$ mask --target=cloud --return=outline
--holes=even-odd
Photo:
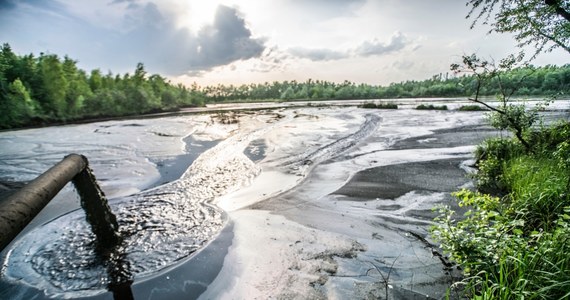
[[[405,70],[403,71],[411,70],[414,66],[415,68],[415,63],[412,61],[409,60],[399,61],[400,60],[396,61],[392,64],[392,67],[399,70]]]
[[[15,0],[0,0],[0,11],[3,10],[11,10],[15,8],[16,7],[16,3]]]
[[[5,31],[0,33],[0,39],[15,45],[25,45],[29,48],[41,46],[37,52],[49,52],[61,55],[69,55],[92,68],[109,68],[121,72],[133,69],[137,62],[143,62],[150,72],[159,72],[168,75],[179,75],[193,72],[208,71],[215,67],[229,64],[233,62],[261,56],[265,48],[265,39],[255,37],[236,8],[219,5],[213,21],[196,32],[178,25],[176,12],[161,9],[164,2],[153,1],[121,0],[109,0],[103,5],[97,6],[98,11],[89,14],[90,19],[81,18],[85,8],[82,4],[62,5],[58,1],[20,0],[0,0],[0,23]],[[106,11],[112,11],[115,19],[108,19]],[[17,28],[22,35],[8,34]],[[55,10],[59,13],[43,13],[49,10]]]
[[[128,3],[132,3],[139,2],[139,0],[114,0],[109,4],[113,4]]]
[[[260,56],[265,48],[263,39],[253,37],[245,22],[236,9],[221,5],[217,9],[213,23],[204,27],[195,34],[185,28],[179,28],[174,22],[172,16],[164,16],[155,3],[149,3],[141,8],[132,8],[136,12],[127,19],[128,26],[133,29],[120,38],[125,46],[124,52],[138,54],[142,61],[148,62],[148,66],[171,75],[176,75],[206,71],[218,66],[225,65],[240,60],[245,60]]]
[[[390,39],[388,43],[381,42],[376,39],[372,41],[367,41],[363,42],[360,46],[356,48],[356,54],[359,56],[365,56],[363,57],[378,55],[382,55],[401,50],[405,48],[409,43],[408,39],[401,32],[396,32]]]
[[[407,38],[404,34],[397,32],[392,35],[389,41],[385,43],[375,39],[371,41],[364,41],[357,47],[353,49],[349,49],[344,51],[340,51],[328,49],[313,49],[298,47],[288,49],[289,54],[295,57],[307,59],[314,61],[327,61],[344,59],[354,57],[362,57],[379,56],[403,50],[407,47],[413,44],[411,40]],[[420,46],[416,44],[412,50],[416,50]]]
[[[244,60],[260,56],[263,52],[265,48],[263,39],[254,39],[250,30],[246,27],[245,20],[239,16],[236,9],[220,5],[217,10],[213,25],[206,26],[199,31],[196,40],[196,46],[189,54],[188,66],[194,70],[200,70],[209,69],[216,66],[223,65],[239,60]]]
[[[24,5],[35,7],[46,10],[55,11],[63,10],[63,6],[59,2],[52,0],[0,0],[0,10],[10,10],[17,9],[19,6]]]
[[[318,19],[322,18],[326,19],[331,18],[350,15],[354,15],[354,10],[360,7],[365,4],[368,0],[288,0],[292,5],[300,8],[300,9],[309,11],[312,18]]]
[[[11,0],[13,1],[31,6],[33,6],[44,9],[48,10],[57,11],[64,9],[64,5],[59,2],[60,1],[52,0]]]
[[[289,53],[295,56],[301,58],[305,58],[314,61],[322,61],[337,60],[346,58],[350,57],[350,53],[346,52],[337,51],[328,49],[310,49],[299,47],[289,49]]]

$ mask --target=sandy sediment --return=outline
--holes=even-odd
[[[235,224],[235,237],[219,275],[200,298],[264,299],[269,298],[300,299],[383,299],[426,299],[442,297],[457,273],[439,253],[437,248],[429,239],[427,232],[435,213],[431,210],[435,205],[455,203],[449,193],[463,187],[470,187],[470,181],[465,177],[474,144],[496,132],[480,126],[481,119],[472,115],[448,113],[431,114],[405,111],[381,115],[382,121],[370,132],[337,153],[319,150],[330,155],[301,175],[297,169],[288,169],[274,163],[279,160],[270,155],[280,146],[272,144],[270,138],[265,139],[270,154],[259,162],[262,171],[249,187],[221,197],[219,205],[228,211]],[[358,129],[353,125],[343,136],[336,136],[334,141],[353,135]],[[330,142],[314,145],[314,149],[324,149],[335,142]],[[354,120],[364,123],[366,119],[362,114]],[[305,153],[315,153],[310,148]],[[300,162],[304,159],[289,159]]]

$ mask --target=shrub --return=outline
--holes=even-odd
[[[433,104],[427,105],[422,104],[416,107],[417,110],[448,110],[448,107],[445,105],[440,106],[436,106],[432,105]]]
[[[506,189],[503,177],[503,168],[505,162],[524,153],[524,147],[515,139],[493,138],[486,140],[475,149],[475,156],[477,163],[478,171],[474,176],[477,187],[480,191],[500,195],[506,193]]]
[[[374,109],[398,109],[398,108],[397,104],[391,103],[384,103],[376,104],[372,102],[366,102],[360,106],[361,108]]]
[[[460,111],[485,111],[489,110],[485,108],[478,105],[464,105],[460,107],[457,109]]]
[[[562,299],[570,296],[570,258],[566,253],[570,252],[569,233],[570,207],[566,207],[556,218],[553,229],[549,231],[534,230],[525,226],[524,220],[516,218],[518,215],[510,204],[492,196],[464,190],[454,194],[459,200],[459,205],[470,208],[462,220],[454,216],[454,212],[446,207],[439,207],[440,215],[435,220],[437,224],[431,228],[431,233],[435,240],[441,242],[441,247],[451,258],[463,267],[465,278],[461,281],[465,286],[464,290],[469,298],[480,299]]]
[[[377,108],[377,105],[375,103],[371,102],[366,102],[364,103],[359,107],[369,109],[373,109]]]

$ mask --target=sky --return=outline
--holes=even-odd
[[[482,57],[498,60],[511,53],[517,52],[516,43],[509,34],[488,34],[490,27],[480,26],[470,29],[472,20],[465,19],[469,9],[462,0],[0,0],[0,43],[9,43],[13,50],[20,55],[46,53],[69,57],[78,61],[78,66],[87,71],[98,68],[104,73],[133,73],[137,63],[142,61],[148,73],[158,73],[175,83],[207,85],[258,83],[289,80],[305,81],[309,79],[341,82],[346,81],[382,85],[409,80],[421,80],[449,71],[449,64],[461,61],[461,55],[475,53]],[[540,55],[532,64],[538,65],[553,64],[560,65],[568,62],[568,54],[559,50]]]

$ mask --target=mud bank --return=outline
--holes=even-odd
[[[253,181],[246,194],[237,192],[223,197],[234,199],[231,206],[224,200],[220,204],[235,222],[235,237],[220,274],[200,299],[223,298],[243,298],[332,299],[440,299],[458,274],[438,252],[429,239],[427,232],[434,214],[431,209],[437,205],[455,203],[449,193],[463,187],[470,187],[470,182],[465,176],[468,171],[474,143],[498,133],[481,125],[482,119],[476,115],[448,112],[434,114],[414,111],[378,112],[381,120],[373,131],[348,148],[331,155],[312,168],[293,188],[286,191],[276,190],[271,195],[270,180]],[[261,161],[262,171],[258,178],[266,177],[282,183],[285,171],[262,164],[272,161],[270,157]],[[255,203],[244,207],[237,205],[247,195],[251,197],[244,202]],[[272,142],[264,140],[270,149]]]

